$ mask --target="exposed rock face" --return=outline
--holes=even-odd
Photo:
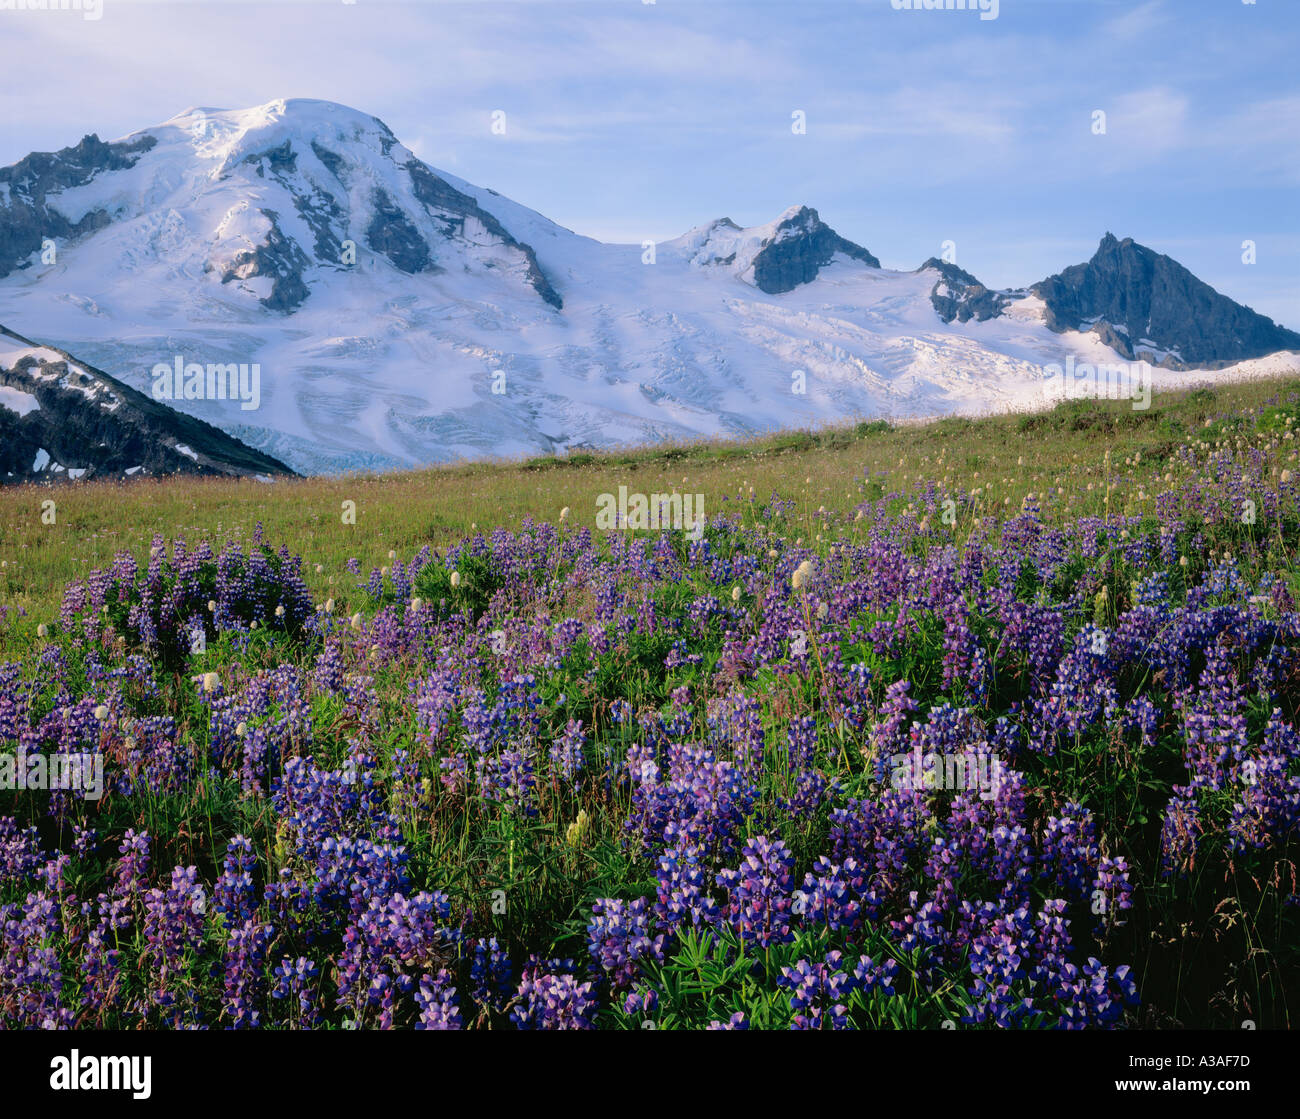
[[[1175,261],[1127,238],[1121,242],[1108,232],[1090,262],[1073,266],[1033,286],[1032,291],[1046,303],[1045,321],[1052,330],[1092,330],[1128,360],[1145,360],[1174,369],[1193,367],[1214,368],[1284,350],[1300,349],[1300,335],[1216,292]]]
[[[73,239],[101,228],[111,221],[110,215],[99,209],[91,210],[74,223],[47,202],[47,196],[88,183],[99,173],[129,168],[157,143],[152,136],[143,136],[129,143],[105,144],[92,133],[75,146],[52,153],[33,153],[10,167],[0,168],[0,279],[27,265],[33,254],[39,252],[45,239]]]
[[[293,474],[283,463],[251,448],[213,426],[144,396],[107,374],[62,352],[0,330],[0,343],[11,349],[17,343],[42,352],[17,359],[10,367],[0,367],[0,485],[26,481],[175,474],[243,476]]]
[[[272,281],[271,293],[259,301],[268,309],[287,313],[301,304],[310,293],[302,275],[311,262],[298,245],[284,236],[279,227],[277,212],[263,209],[262,214],[270,221],[271,227],[266,240],[254,249],[240,253],[222,275],[222,283],[255,277],[269,277]]]
[[[1013,297],[1010,293],[988,289],[972,275],[952,263],[931,257],[917,271],[932,269],[940,272],[943,278],[936,282],[930,293],[930,300],[943,322],[976,320],[983,321],[999,316],[1003,308]]]
[[[876,268],[880,268],[880,261],[866,249],[843,238],[821,221],[816,210],[803,206],[779,223],[773,237],[753,258],[753,283],[761,290],[771,295],[789,291],[816,278],[821,268],[828,264],[837,252]]]
[[[311,146],[312,150],[325,166],[341,181],[346,161],[341,156],[320,144],[315,140],[311,140]]]
[[[290,141],[286,139],[282,144],[264,151],[251,154],[245,157],[244,162],[255,166],[259,177],[266,177],[268,167],[271,173],[283,175],[297,172],[297,157]],[[313,142],[313,148],[317,147]]]
[[[401,271],[411,274],[433,269],[434,267],[428,243],[423,239],[414,225],[386,192],[378,188],[374,195],[372,220],[366,232],[367,243],[371,248],[387,257],[393,265]]]
[[[527,262],[527,280],[544,300],[557,309],[562,309],[563,301],[545,275],[538,262],[532,247],[515,239],[494,216],[481,208],[473,198],[455,189],[418,160],[412,159],[404,166],[411,179],[415,196],[435,216],[443,216],[445,232],[450,236],[466,237],[465,219],[472,219],[480,223],[489,234],[508,246],[522,253]]]

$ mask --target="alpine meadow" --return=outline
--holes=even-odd
[[[1294,63],[1300,16],[1279,2],[774,0],[144,2],[0,5],[0,33],[16,57],[55,60],[68,85],[34,92],[27,73],[0,75],[7,120],[0,132],[0,1012],[15,1090],[188,1104],[211,1066],[240,1070],[231,1098],[374,1106],[376,1078],[431,1067],[428,1031],[583,1031],[635,1034],[647,1056],[682,1031],[871,1031],[867,1074],[934,1085],[934,1100],[1246,1094],[1286,1077],[1300,1006],[1300,179]],[[695,1058],[701,1077],[751,1052]],[[526,1072],[499,1089],[536,1095]]]

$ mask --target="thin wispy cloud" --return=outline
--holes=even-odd
[[[1106,22],[1103,29],[1104,35],[1126,43],[1147,39],[1166,30],[1169,26],[1174,16],[1165,0],[1150,0]]]

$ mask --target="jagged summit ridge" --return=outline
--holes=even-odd
[[[949,261],[931,257],[918,268],[917,272],[938,271],[939,276],[930,292],[930,302],[943,322],[985,321],[999,316],[1013,300],[1022,297],[1026,293],[990,290],[977,280],[975,276]]]
[[[831,263],[836,254],[876,269],[880,267],[880,261],[866,249],[843,238],[821,220],[816,210],[803,204],[790,207],[774,220],[763,225],[742,229],[729,218],[721,218],[691,231],[668,244],[687,258],[696,267],[722,266],[747,283],[768,294],[779,294],[815,280],[823,267]]]
[[[1053,330],[1093,331],[1108,345],[1131,360],[1144,359],[1170,368],[1217,367],[1282,351],[1300,349],[1300,335],[1215,291],[1176,261],[1129,238],[1120,240],[1108,231],[1089,262],[1075,265],[1034,285],[1032,291],[1046,303],[1045,322]]]

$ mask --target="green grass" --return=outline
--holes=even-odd
[[[567,505],[572,525],[594,527],[597,495],[625,486],[640,492],[702,492],[709,515],[776,493],[798,503],[790,526],[815,538],[819,507],[839,514],[889,487],[900,491],[920,479],[979,493],[980,508],[1017,509],[1026,495],[1054,489],[1053,508],[1075,515],[1106,510],[1106,485],[1115,485],[1110,511],[1153,509],[1173,452],[1186,441],[1224,442],[1239,437],[1231,417],[1265,408],[1265,431],[1289,441],[1285,420],[1298,414],[1288,397],[1300,391],[1300,379],[1291,378],[1156,395],[1148,410],[1134,410],[1129,401],[1067,401],[1048,412],[895,426],[878,421],[836,428],[781,433],[748,441],[703,442],[497,463],[462,464],[402,473],[278,481],[175,478],[0,488],[0,602],[40,621],[56,614],[63,585],[109,563],[119,550],[145,558],[155,533],[191,544],[249,538],[260,522],[269,541],[286,542],[307,561],[310,588],[320,599],[334,594],[344,610],[352,597],[344,562],[356,556],[364,570],[385,564],[390,550],[405,555],[427,543],[441,549],[470,534],[473,527],[518,529],[526,519],[555,520]],[[343,523],[345,501],[355,502],[355,524]],[[1295,463],[1296,451],[1283,448],[1282,461]],[[55,502],[51,524],[44,502]]]

